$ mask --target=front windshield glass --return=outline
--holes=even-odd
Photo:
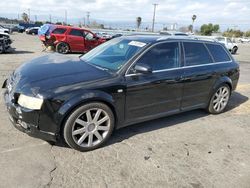
[[[227,42],[230,43],[232,43],[231,39],[227,38]]]
[[[224,42],[225,40],[226,39],[220,37],[216,39],[219,41]]]
[[[113,71],[117,71],[132,57],[143,48],[146,44],[147,43],[137,41],[129,40],[130,39],[116,38],[118,39],[113,39],[95,48],[81,57],[81,60],[85,62],[101,68],[107,69]]]

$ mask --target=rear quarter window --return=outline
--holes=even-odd
[[[56,34],[64,34],[66,31],[66,29],[64,28],[57,28],[51,33]]]
[[[225,50],[221,45],[215,44],[209,44],[207,43],[206,45],[214,59],[215,62],[220,62],[231,61],[230,57],[229,56]]]

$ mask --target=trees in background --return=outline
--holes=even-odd
[[[218,24],[212,25],[214,24],[210,23],[208,24],[203,24],[200,29],[201,35],[211,36],[213,34],[211,33],[218,32],[220,28]]]
[[[246,31],[245,34],[246,37],[250,37],[250,30],[248,31]]]
[[[223,35],[223,36],[228,37],[242,37],[244,34],[245,33],[239,30],[227,29],[228,30],[224,32]]]

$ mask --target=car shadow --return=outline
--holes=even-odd
[[[126,127],[115,131],[113,135],[108,143],[108,145],[123,141],[124,140],[129,138],[137,134],[139,134],[156,130],[169,127],[176,125],[196,119],[210,115],[204,110],[192,110],[194,111],[185,112],[178,114],[158,119],[145,122]],[[228,105],[225,111],[229,111],[241,105],[247,101],[249,100],[249,98],[237,92],[234,92],[231,97]]]
[[[166,128],[196,119],[208,116],[210,114],[203,110],[198,110],[200,109],[196,110],[185,112],[178,114],[169,116],[162,118],[157,119],[136,124],[119,129],[115,131],[114,132],[110,139],[107,143],[106,146],[121,142],[125,140],[138,134],[149,132],[161,129]],[[249,98],[235,91],[232,95],[228,105],[226,111],[229,111],[241,105],[247,101],[249,100]],[[61,141],[60,141],[54,145],[62,147],[69,147]],[[216,118],[216,116],[213,117]]]
[[[16,54],[30,54],[35,52],[31,51],[19,50],[18,51],[14,49],[13,49],[6,51],[5,54],[11,54],[9,55]]]

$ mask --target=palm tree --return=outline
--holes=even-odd
[[[141,24],[142,20],[142,18],[141,17],[137,17],[136,20],[137,28],[138,30]]]
[[[29,17],[27,13],[22,13],[22,16],[21,16],[24,22],[27,22],[25,23],[29,22]]]
[[[197,17],[198,16],[194,15],[192,17],[192,31],[190,32],[194,32],[193,31],[194,26],[193,28],[194,25],[194,21],[195,21]]]

